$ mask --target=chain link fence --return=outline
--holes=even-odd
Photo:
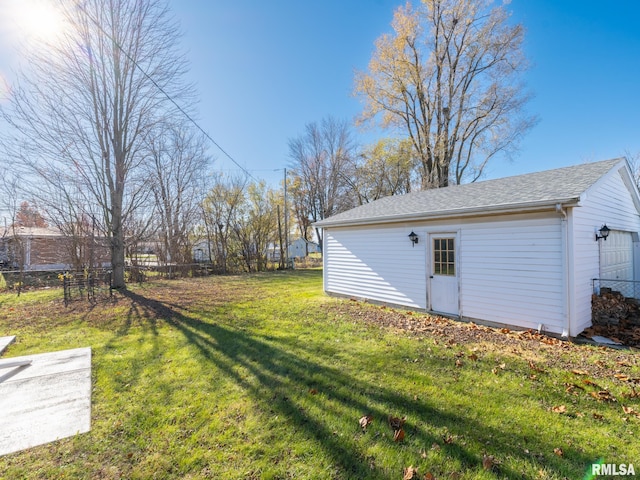
[[[633,298],[640,299],[640,281],[612,279],[593,279],[593,291],[596,295],[600,295],[602,293],[607,293],[618,292],[626,298]]]

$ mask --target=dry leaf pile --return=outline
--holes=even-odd
[[[601,294],[592,296],[592,315],[594,325],[586,330],[583,335],[589,338],[597,335],[606,337],[625,345],[636,347],[640,347],[640,303],[636,299],[624,297],[621,293],[614,291],[609,291],[603,288]]]
[[[637,354],[632,350],[615,350],[602,347],[602,360],[594,363],[582,355],[576,355],[569,359],[564,355],[560,355],[558,351],[579,353],[580,345],[543,334],[533,330],[517,331],[506,328],[495,328],[453,320],[435,315],[419,315],[398,309],[352,301],[350,302],[339,302],[328,308],[337,316],[342,317],[347,316],[355,321],[390,329],[402,334],[433,339],[437,343],[452,347],[468,346],[471,351],[465,358],[474,361],[479,359],[474,347],[480,344],[491,344],[496,351],[512,352],[518,356],[526,358],[544,358],[544,369],[538,361],[529,363],[533,377],[544,372],[546,368],[557,368],[569,371],[576,370],[595,378],[610,377],[619,367],[637,365]],[[464,353],[459,353],[454,362],[456,367],[461,368],[466,364],[463,360]],[[499,365],[492,371],[497,374],[506,367]]]

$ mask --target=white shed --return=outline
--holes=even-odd
[[[638,247],[640,227],[640,196],[626,159],[614,159],[524,175],[387,197],[320,221],[315,225],[323,228],[324,290],[329,293],[408,307],[491,324],[537,329],[565,336],[575,336],[591,325],[591,297],[595,279],[637,280],[640,255],[634,253]],[[611,230],[607,239],[597,239],[604,224]]]

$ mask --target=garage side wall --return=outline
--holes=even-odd
[[[420,235],[419,242],[414,247],[408,237],[413,228],[402,226],[378,226],[374,227],[328,228],[324,230],[324,287],[327,292],[426,310],[426,284],[424,235]]]
[[[591,325],[591,297],[593,289],[592,279],[600,277],[600,249],[604,240],[595,241],[595,233],[605,223],[612,230],[618,232],[626,232],[629,236],[640,231],[640,218],[633,200],[634,189],[624,167],[620,170],[614,170],[604,177],[587,191],[583,196],[580,207],[572,208],[572,216],[575,260],[574,265],[575,301],[572,322],[571,335],[576,335]]]
[[[496,220],[468,224],[463,227],[460,257],[461,310],[464,317],[526,328],[537,329],[541,323],[547,333],[561,333],[565,323],[566,311],[561,222],[559,215],[552,212],[517,219],[506,216]]]
[[[448,232],[458,232],[459,243],[457,248],[460,315],[468,319],[525,328],[537,328],[541,322],[548,333],[561,333],[566,324],[565,277],[560,216],[555,211],[539,214],[498,216],[454,221],[428,222],[398,226],[344,227],[327,228],[324,232],[324,287],[326,292],[428,310],[428,279],[431,268],[429,234]],[[419,242],[414,248],[407,236],[412,230],[419,235]]]

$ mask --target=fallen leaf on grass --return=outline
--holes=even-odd
[[[614,374],[614,377],[619,380],[622,381],[626,382],[630,380],[630,378],[628,375],[624,374]]]
[[[583,370],[574,369],[570,371],[576,375],[586,375],[590,374],[588,372]]]
[[[460,368],[461,367],[465,364],[459,359],[457,359],[455,363],[456,367]]]
[[[579,389],[584,391],[584,387],[581,386],[576,384],[565,384],[566,386],[565,392],[568,393],[574,393],[575,388],[576,389]]]
[[[562,341],[558,339],[545,336],[541,336],[543,337],[539,340],[542,342],[548,345],[560,345],[564,347],[566,345],[562,343]]]
[[[316,395],[318,394],[318,390],[314,388],[310,388],[312,389],[309,389],[309,393],[312,395]]]
[[[592,386],[597,388],[601,388],[600,386],[591,380],[590,379],[586,379],[582,382],[586,385]]]
[[[565,405],[561,405],[559,406],[555,406],[551,409],[555,413],[559,413],[561,414],[566,413],[567,410]]]
[[[531,369],[537,372],[544,372],[544,370],[536,365],[535,364],[533,361],[529,360],[529,365],[530,369]]]
[[[492,470],[495,464],[496,464],[494,456],[484,454],[483,457],[482,463],[484,470]]]
[[[469,355],[468,358],[473,361],[477,361],[478,360],[478,356],[474,353],[473,353]]]
[[[636,411],[634,408],[625,406],[622,406],[622,408],[625,414],[629,415],[633,415],[640,418],[640,412]]]
[[[373,415],[366,415],[362,417],[361,417],[359,421],[359,423],[360,427],[364,430],[366,430],[367,426],[372,423],[373,419]]]
[[[622,361],[617,361],[616,363],[620,366],[625,366],[630,367],[632,366],[628,361],[624,360]]]
[[[594,392],[590,392],[590,395],[596,399],[600,401],[602,401],[615,402],[616,400],[611,393],[605,390],[601,390],[601,391]]]
[[[638,392],[634,389],[636,388],[632,386],[631,387],[632,392],[623,394],[622,396],[626,398],[636,398],[640,397],[640,392]]]
[[[388,420],[390,426],[394,431],[396,430],[400,430],[405,423],[406,421],[406,417],[398,418],[400,417],[395,417],[391,415],[389,415]]]
[[[604,418],[604,416],[600,414],[594,412],[593,415],[592,413],[594,419],[599,420],[605,419]]]
[[[554,454],[555,454],[560,457],[563,457],[564,453],[562,449],[560,448],[554,448]]]
[[[411,466],[404,469],[404,473],[403,480],[412,480],[416,477],[418,473],[416,469],[412,466]]]
[[[405,437],[405,433],[403,429],[399,429],[394,431],[394,442],[398,442],[402,441]]]
[[[430,472],[429,472],[424,476],[424,480],[435,480],[435,476]]]

